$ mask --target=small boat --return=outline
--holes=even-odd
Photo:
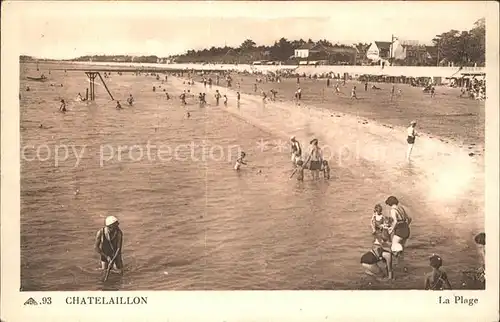
[[[43,76],[39,77],[29,77],[28,75],[27,79],[30,80],[35,81],[39,81],[43,82],[48,80],[47,77]]]

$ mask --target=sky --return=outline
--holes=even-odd
[[[268,45],[282,37],[289,39],[326,39],[334,43],[350,44],[359,42],[390,41],[393,34],[402,40],[415,40],[429,45],[435,35],[452,29],[469,30],[479,18],[487,16],[487,2],[279,2],[210,1],[160,2],[86,2],[82,1],[68,2],[61,1],[53,2],[16,1],[2,4],[2,31],[16,38],[20,53],[41,58],[63,59],[96,54],[156,55],[162,57],[182,53],[190,49],[200,49],[215,46],[238,46],[248,37],[258,44]]]

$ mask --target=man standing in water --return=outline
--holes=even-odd
[[[216,103],[217,107],[219,105],[219,101],[221,97],[221,96],[218,90],[216,90],[215,99],[216,99]]]
[[[108,265],[114,265],[121,275],[123,272],[122,250],[123,240],[123,234],[119,227],[119,223],[117,218],[113,216],[108,216],[105,220],[105,227],[99,230],[96,236],[94,249],[100,255],[101,263],[101,268],[104,270],[108,269]]]
[[[415,141],[416,136],[418,136],[415,130],[416,125],[417,123],[416,121],[412,121],[407,129],[407,141],[408,145],[406,157],[407,161],[410,162],[410,158],[413,148]]]

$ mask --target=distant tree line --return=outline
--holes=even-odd
[[[331,42],[324,39],[316,42],[312,40],[304,41],[303,39],[290,41],[285,38],[281,38],[271,46],[257,46],[253,40],[247,39],[238,48],[228,47],[212,47],[209,49],[197,50],[190,50],[185,53],[174,58],[178,62],[202,62],[247,63],[260,60],[281,61],[286,62],[291,60],[295,50],[306,44],[319,44],[329,48],[333,46]],[[449,63],[459,66],[470,66],[476,64],[479,66],[484,66],[485,60],[485,18],[482,18],[475,22],[473,28],[468,31],[451,30],[435,36],[432,40],[438,57],[434,58],[436,62]],[[366,52],[370,44],[359,43],[354,45],[358,51],[362,56],[366,56]],[[345,45],[335,45],[339,47],[350,47]]]
[[[302,47],[307,44],[313,45],[318,44],[327,47],[348,48],[353,48],[352,46],[342,45],[334,45],[329,41],[325,39],[314,41],[312,39],[304,40],[289,40],[284,38],[275,41],[273,45],[269,46],[262,45],[258,46],[253,40],[247,39],[238,47],[213,47],[206,49],[196,51],[191,49],[187,53],[175,57],[175,62],[181,62],[232,63],[250,63],[254,61],[273,61],[288,62],[292,60],[295,62],[294,51]],[[360,51],[367,51],[369,44],[358,43],[354,46]]]
[[[185,54],[169,57],[177,63],[191,62],[216,63],[250,63],[256,61],[279,61],[284,63],[297,61],[293,56],[295,50],[307,44],[317,44],[329,47],[335,46],[329,41],[325,39],[317,41],[309,40],[289,40],[285,38],[281,38],[269,46],[262,45],[258,46],[253,40],[247,39],[238,47],[213,47],[200,50],[188,50]],[[473,65],[484,66],[485,60],[485,19],[481,18],[476,22],[471,30],[465,31],[451,30],[435,36],[432,40],[438,56],[435,60],[441,64],[452,63],[458,66],[469,66]],[[164,62],[169,58],[161,58],[154,55],[142,56],[120,55],[89,55],[71,59],[70,61],[122,62],[151,63]],[[358,43],[354,45],[364,60],[369,44]],[[20,61],[30,61],[37,59],[33,57],[24,55],[20,57]],[[353,48],[352,46],[340,45],[334,45],[338,48]]]
[[[86,55],[88,56],[83,56],[70,60],[73,61],[85,61],[108,62],[124,62],[145,63],[157,63],[160,58],[155,55],[140,56],[122,55]]]
[[[485,62],[485,18],[482,18],[474,23],[474,27],[468,31],[451,30],[436,36],[432,41],[437,48],[437,50],[439,57],[439,61],[450,62],[460,66],[470,66],[476,64],[479,66],[484,66]]]

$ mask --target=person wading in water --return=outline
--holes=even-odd
[[[410,158],[413,148],[415,141],[416,136],[418,136],[415,130],[417,123],[416,121],[412,121],[407,129],[407,143],[408,145],[407,152],[406,156],[407,162],[410,162]]]
[[[440,269],[442,265],[442,260],[440,256],[434,254],[429,258],[430,264],[432,268],[432,272],[426,274],[424,286],[425,290],[441,290],[446,289],[451,290],[451,285],[449,281],[446,273]]]
[[[393,196],[389,196],[385,202],[385,204],[391,207],[390,212],[390,216],[392,219],[392,223],[388,230],[389,234],[392,234],[392,244],[393,252],[402,253],[406,242],[410,235],[410,226],[412,219],[406,212],[404,208],[400,205],[398,199]]]
[[[372,249],[368,252],[362,255],[360,262],[365,269],[365,273],[372,276],[379,277],[385,277],[389,279],[393,279],[392,257],[392,253],[384,249],[379,241],[375,239]],[[386,268],[385,273],[380,264],[381,264]]]
[[[313,179],[319,179],[319,173],[322,167],[322,152],[318,145],[318,139],[314,139],[310,141],[311,147],[311,149],[307,159],[304,163],[303,167],[307,167],[312,173]]]
[[[64,99],[61,99],[60,103],[61,101],[61,104],[59,110],[59,111],[63,112],[63,113],[67,111],[66,107],[66,103],[65,103]]]
[[[122,248],[123,242],[123,234],[119,227],[119,223],[117,218],[113,216],[108,216],[105,220],[105,227],[99,230],[96,236],[94,249],[100,255],[101,263],[101,268],[104,270],[108,269],[108,265],[114,265],[120,274],[123,274]]]
[[[372,234],[379,240],[384,243],[390,242],[390,236],[388,232],[388,219],[383,214],[383,210],[382,205],[378,204],[374,206],[374,211],[372,216],[371,221]]]
[[[300,143],[296,140],[295,136],[292,136],[290,140],[291,142],[291,160],[294,165],[296,165],[298,160],[300,160],[302,155],[302,151]]]

